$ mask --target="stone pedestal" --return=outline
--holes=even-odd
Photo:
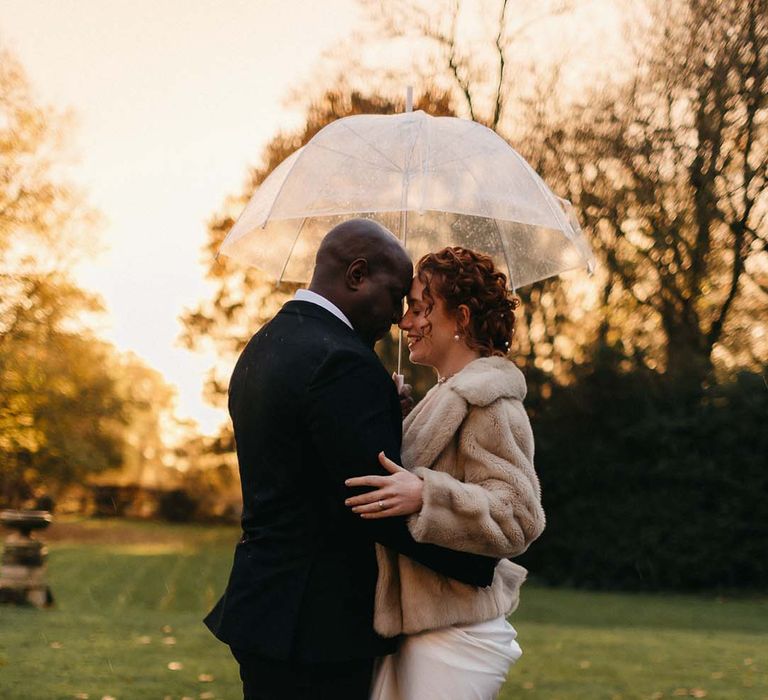
[[[5,540],[0,573],[0,603],[30,604],[36,607],[49,607],[53,602],[52,594],[46,582],[46,570],[47,548],[44,544],[32,536],[32,531],[48,527],[52,519],[51,515],[46,511],[5,510],[0,513],[0,524],[14,531]]]

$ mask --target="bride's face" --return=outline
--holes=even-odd
[[[444,300],[431,288],[431,309],[429,299],[424,299],[424,285],[416,276],[413,280],[408,297],[408,308],[399,325],[406,334],[411,363],[439,367],[456,342],[454,336],[457,330],[454,315],[447,311]]]

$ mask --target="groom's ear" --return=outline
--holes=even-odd
[[[356,290],[360,288],[365,280],[369,275],[368,263],[366,259],[362,258],[357,258],[347,268],[345,276],[345,280],[347,287],[353,290]]]

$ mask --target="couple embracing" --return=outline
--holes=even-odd
[[[461,248],[448,248],[421,258],[415,272],[406,251],[388,230],[369,220],[353,219],[333,228],[321,242],[310,287],[297,293],[247,344],[234,369],[229,394],[243,493],[242,534],[225,593],[205,621],[213,633],[229,646],[238,662],[246,700],[437,700],[494,699],[521,651],[506,617],[515,608],[526,570],[508,559],[523,552],[545,527],[533,459],[533,437],[524,407],[525,383],[521,372],[505,357],[514,328],[515,303],[489,257]],[[435,367],[439,381],[411,411],[408,389],[390,378],[372,348],[397,322],[407,335],[411,362]],[[402,316],[402,297],[409,303]]]

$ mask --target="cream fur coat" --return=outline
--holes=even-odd
[[[533,465],[534,443],[529,421],[522,404],[526,391],[523,375],[511,361],[501,357],[477,358],[445,383],[434,386],[405,419],[402,456],[405,467],[419,475],[424,481],[422,510],[409,518],[409,530],[416,541],[500,558],[491,587],[479,588],[452,580],[377,544],[378,576],[374,625],[378,634],[389,636],[493,619],[515,610],[527,571],[507,558],[522,553],[543,532],[545,520],[541,505],[539,483]]]

